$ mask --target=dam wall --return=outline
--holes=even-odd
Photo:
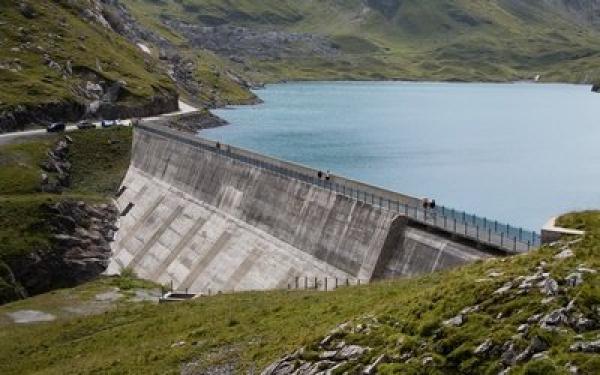
[[[433,233],[417,225],[409,218],[385,207],[395,202],[398,207],[418,204],[418,199],[336,176],[327,181],[316,178],[317,170],[229,146],[217,145],[213,142],[151,124],[145,124],[135,128],[132,160],[117,203],[125,213],[121,220],[109,273],[116,273],[125,268],[131,268],[141,277],[164,283],[172,283],[176,289],[195,292],[283,288],[290,286],[297,277],[326,277],[369,281],[373,279],[415,275],[461,264],[491,255],[438,233]]]

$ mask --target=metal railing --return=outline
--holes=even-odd
[[[143,129],[159,135],[174,138],[194,147],[225,156],[231,159],[263,169],[279,175],[294,179],[326,189],[349,198],[406,216],[416,222],[459,237],[470,240],[508,252],[519,253],[528,251],[541,245],[541,236],[535,232],[493,220],[442,206],[437,206],[433,209],[426,209],[416,204],[409,204],[360,189],[350,187],[336,181],[336,176],[332,175],[329,179],[319,178],[315,169],[312,175],[305,173],[237,152],[236,148],[199,138],[181,136],[149,126],[139,125]],[[415,197],[414,201],[419,202]]]

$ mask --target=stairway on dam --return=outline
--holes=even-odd
[[[532,245],[514,237],[514,242],[495,243],[495,237],[504,239],[504,234],[488,231],[489,237],[479,240],[480,226],[474,239],[474,227],[453,218],[450,225],[445,215],[443,227],[441,218],[415,210],[415,215],[408,214],[421,203],[418,199],[335,176],[329,181],[316,180],[316,170],[228,146],[219,146],[212,142],[150,123],[135,127],[132,160],[117,203],[121,209],[131,208],[121,219],[108,273],[117,273],[126,268],[132,269],[141,277],[196,293],[284,288],[294,284],[298,278],[331,278],[369,281],[384,278],[412,276],[462,264],[511,250],[524,251]]]

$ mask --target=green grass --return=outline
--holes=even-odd
[[[524,295],[495,296],[491,293],[505,282],[518,276],[533,274],[538,263],[545,261],[552,276],[560,281],[580,264],[600,270],[600,260],[596,251],[600,241],[600,214],[585,214],[581,217],[589,231],[583,241],[571,246],[577,256],[562,260],[553,259],[559,249],[546,247],[528,254],[502,259],[482,261],[450,271],[441,272],[409,280],[400,280],[342,289],[330,293],[281,291],[243,293],[210,297],[188,302],[155,306],[127,305],[100,315],[26,326],[7,325],[0,332],[0,372],[10,374],[37,372],[52,374],[87,373],[178,373],[184,363],[196,362],[198,372],[215,365],[233,362],[239,374],[251,369],[259,370],[272,361],[303,346],[307,347],[307,357],[324,335],[338,324],[347,321],[371,324],[370,334],[344,333],[345,342],[372,347],[372,351],[360,361],[365,362],[385,352],[393,361],[380,367],[380,373],[426,374],[497,374],[500,370],[497,357],[481,358],[473,355],[472,350],[488,337],[498,346],[511,338],[519,325],[534,313],[551,311],[576,297],[578,311],[589,315],[600,302],[600,275],[586,274],[584,284],[570,289],[546,305],[540,303],[543,296],[536,290]],[[533,325],[527,336],[513,340],[519,349],[525,348],[531,335],[540,335],[550,344],[549,359],[516,366],[510,374],[563,374],[567,361],[578,366],[582,374],[595,374],[599,361],[596,355],[569,352],[568,347],[575,340],[576,332],[568,328],[563,332],[548,333]],[[459,328],[442,327],[442,321],[475,304],[482,306],[479,312],[469,314],[466,324]],[[420,365],[422,358],[432,354],[438,366],[427,370]],[[405,363],[397,359],[401,354],[413,350],[416,360]],[[28,308],[36,309],[36,300],[46,298],[40,295],[27,301]],[[0,308],[0,314],[18,308],[11,304]],[[599,331],[583,333],[583,338],[594,339]],[[495,279],[487,276],[492,270],[504,275]],[[93,283],[81,288],[97,288]],[[172,345],[183,341],[181,347]]]
[[[0,147],[0,195],[27,194],[40,191],[41,173],[40,164],[45,160],[46,154],[50,149],[55,141],[56,137],[48,137],[29,142],[11,144]]]
[[[74,193],[108,196],[113,195],[118,189],[128,167],[130,158],[132,141],[132,127],[116,127],[107,129],[99,129],[88,131],[81,131],[70,134],[74,141],[71,148],[70,157],[72,164],[72,185],[70,191]]]
[[[596,227],[600,227],[600,213],[597,211],[586,211],[584,212],[571,213],[560,216],[557,220],[556,223],[557,226],[562,227],[573,229],[586,231]]]

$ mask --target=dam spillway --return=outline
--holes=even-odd
[[[130,208],[121,220],[108,273],[117,273],[126,268],[132,269],[140,277],[192,292],[271,289],[288,287],[300,278],[331,278],[370,281],[374,279],[417,275],[488,257],[497,252],[522,252],[535,245],[535,236],[526,242],[515,234],[510,242],[511,228],[499,233],[452,219],[434,212],[419,210],[419,199],[364,184],[338,176],[332,176],[330,180],[318,179],[316,170],[230,146],[218,145],[214,142],[149,123],[135,127],[131,165],[124,179],[118,204],[121,209]]]

